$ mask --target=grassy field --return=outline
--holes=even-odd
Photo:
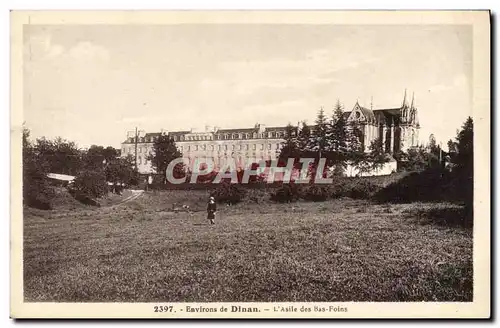
[[[26,301],[100,302],[105,301],[168,301],[172,302],[235,301],[472,301],[472,229],[440,225],[425,213],[437,213],[436,209],[453,212],[458,206],[449,204],[426,204],[376,205],[368,202],[344,199],[318,203],[275,204],[267,202],[220,207],[216,225],[210,226],[205,217],[206,191],[164,191],[147,193],[135,200],[117,206],[93,207],[75,206],[49,211],[26,209],[24,217],[24,295]],[[192,213],[171,211],[174,203],[191,205]]]

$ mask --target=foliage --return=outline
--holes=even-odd
[[[414,147],[410,148],[407,152],[401,152],[400,161],[399,159],[400,166],[400,170],[409,171],[420,171],[425,170],[428,166],[429,161],[428,160],[428,154],[424,147],[420,146],[421,147]]]
[[[244,196],[245,198],[246,190],[238,184],[234,184],[227,181],[223,181],[222,183],[218,184],[216,189],[211,194],[216,200],[219,204],[219,202],[231,204],[235,204],[243,200]]]
[[[325,152],[327,152],[329,147],[328,132],[329,125],[326,117],[324,113],[324,109],[321,107],[316,117],[314,130],[312,132],[310,142],[310,146],[311,150],[315,152],[315,157],[316,159],[320,158],[325,157]]]
[[[34,148],[38,160],[47,168],[47,172],[71,175],[76,175],[82,168],[82,159],[83,153],[74,142],[68,141],[59,137],[53,140],[42,138],[37,139]]]
[[[329,123],[328,128],[327,134],[329,142],[328,150],[329,152],[329,164],[333,165],[337,167],[344,167],[345,160],[348,153],[348,133],[349,135],[348,125],[346,119],[343,114],[343,110],[339,100],[337,100],[332,118]]]
[[[52,188],[50,186],[47,176],[47,171],[43,164],[39,159],[32,144],[29,139],[30,133],[29,129],[23,128],[23,143],[22,147],[23,157],[23,200],[25,205],[41,209],[51,209],[52,207],[51,201],[54,195]]]
[[[351,181],[350,186],[345,186],[345,196],[355,199],[367,199],[372,197],[375,192],[379,190],[379,187],[373,183],[367,180],[363,179],[356,179]]]
[[[388,156],[383,150],[383,146],[382,141],[379,137],[371,142],[368,155],[363,152],[353,153],[353,155],[358,155],[352,157],[352,161],[353,165],[357,167],[360,173],[367,173],[373,170],[380,169],[384,164],[388,162],[390,158]]]
[[[118,150],[110,146],[105,148],[102,146],[92,145],[87,151],[82,154],[83,164],[86,169],[99,169],[103,167],[106,163],[110,163],[115,161],[119,155]]]
[[[289,158],[299,159],[300,155],[300,149],[298,145],[298,141],[297,128],[295,128],[289,123],[286,128],[284,141],[280,150],[280,154],[278,156],[279,162],[285,162],[285,164]]]
[[[272,191],[270,199],[273,201],[281,203],[288,203],[297,201],[299,198],[299,188],[293,183],[289,184],[284,184],[273,192]]]
[[[165,177],[167,168],[170,162],[183,156],[176,146],[175,141],[170,137],[166,135],[160,135],[155,141],[153,145],[153,149],[152,154],[146,158],[151,161],[152,168]],[[181,164],[177,164],[174,169],[174,177],[178,178],[183,177],[184,165]]]
[[[81,195],[92,198],[99,198],[107,194],[108,189],[105,172],[102,170],[95,171],[87,170],[83,170],[75,179],[71,189],[78,195]]]
[[[299,150],[302,157],[310,157],[308,154],[310,155],[311,151],[311,130],[309,126],[308,126],[306,122],[302,122],[302,125],[297,137],[297,145]]]
[[[375,196],[375,200],[382,202],[402,203],[420,201],[450,201],[456,198],[455,192],[456,188],[450,188],[450,183],[453,183],[452,174],[443,170],[429,168],[421,172],[413,172],[400,180],[393,183],[377,193]]]
[[[460,196],[466,203],[466,205],[472,209],[473,205],[473,186],[474,164],[474,144],[473,121],[471,117],[468,117],[462,126],[462,129],[457,134],[455,143],[457,152],[452,155],[452,161],[455,165],[453,172],[457,179],[460,186]]]
[[[127,185],[133,185],[137,184],[138,177],[138,173],[135,169],[134,161],[133,157],[130,155],[123,158],[118,158],[110,159],[107,163],[105,170],[106,180],[113,183],[124,183]]]
[[[300,196],[305,200],[317,202],[326,201],[329,196],[330,192],[328,187],[315,184],[310,184],[301,189]]]

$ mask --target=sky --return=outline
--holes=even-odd
[[[431,133],[445,145],[472,113],[472,29],[468,25],[278,25],[180,24],[173,25],[24,25],[23,77],[24,81],[24,121],[33,138],[41,137],[54,138],[58,136],[75,142],[82,148],[93,144],[118,147],[135,128],[149,132],[184,130],[203,130],[206,125],[224,128],[251,127],[258,123],[270,126],[282,126],[304,120],[312,124],[321,106],[329,116],[338,99],[350,111],[357,100],[363,107],[388,108],[400,106],[406,88],[409,99],[413,93],[421,124],[420,141],[426,143]]]

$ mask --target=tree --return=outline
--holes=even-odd
[[[425,170],[428,166],[429,162],[429,154],[422,145],[419,147],[414,147],[410,148],[407,152],[401,152],[401,160],[400,162],[402,165],[401,169],[408,171],[421,171]]]
[[[360,173],[367,173],[374,170],[380,169],[389,159],[387,154],[383,150],[383,144],[381,139],[377,138],[370,143],[368,154],[362,154],[361,152],[357,152],[357,157],[355,157],[353,161],[355,166],[357,167]]]
[[[151,164],[153,168],[157,172],[162,174],[166,178],[166,171],[168,166],[170,162],[178,158],[181,158],[182,156],[181,152],[177,148],[175,143],[173,139],[166,135],[160,135],[154,143],[152,153],[146,159],[151,160]],[[181,174],[184,169],[184,165],[175,165],[174,176]]]
[[[42,162],[38,158],[33,145],[29,140],[30,132],[27,128],[23,128],[22,150],[23,158],[22,157],[23,165],[23,201],[25,205],[42,209],[51,209],[51,204],[50,202],[53,196],[53,192],[49,185],[47,175],[47,171]]]
[[[348,139],[349,129],[348,124],[343,112],[342,105],[338,99],[334,109],[332,118],[329,124],[327,133],[329,158],[329,164],[332,165],[344,167],[345,165],[345,160],[347,159],[348,151]]]
[[[433,168],[437,168],[441,167],[440,158],[441,148],[437,143],[435,138],[433,134],[432,133],[429,137],[429,142],[427,147],[428,151],[427,158],[428,163],[428,167]]]
[[[83,153],[82,157],[83,159],[83,165],[88,169],[99,169],[103,167],[106,163],[110,163],[115,160],[118,156],[118,150],[110,146],[105,148],[102,146],[92,145],[87,151]]]
[[[107,163],[105,171],[106,179],[109,182],[114,183],[112,184],[124,183],[128,185],[134,185],[137,178],[137,171],[135,170],[134,159],[132,155],[128,155],[127,157],[110,159]]]
[[[82,152],[75,143],[58,137],[52,141],[44,138],[38,138],[34,147],[37,158],[47,169],[51,173],[55,173],[71,175],[77,175],[82,168],[83,164],[82,159]]]
[[[81,196],[92,198],[99,198],[107,194],[108,188],[105,174],[103,170],[84,170],[78,174],[75,179],[72,188],[73,191],[77,191],[76,192],[77,199]]]
[[[462,174],[472,178],[473,172],[473,150],[474,146],[473,141],[473,121],[471,117],[468,117],[464,123],[461,131],[457,134],[456,141],[456,147],[457,155],[455,161],[455,163]]]
[[[454,173],[456,174],[460,188],[459,187],[460,196],[465,202],[468,211],[472,214],[473,204],[473,187],[474,165],[474,144],[473,121],[471,117],[468,117],[462,126],[461,131],[459,131],[456,137],[456,155],[453,160],[455,165]]]
[[[315,153],[317,159],[323,157],[328,150],[328,137],[327,139],[328,131],[328,122],[326,116],[325,116],[323,107],[322,106],[318,112],[317,117],[315,121],[315,127],[312,133],[311,138],[311,143],[312,149]]]
[[[287,163],[288,159],[291,158],[298,159],[300,156],[300,150],[298,146],[297,133],[297,128],[292,126],[291,124],[288,124],[286,128],[284,141],[281,148],[280,153],[278,157],[279,161],[283,163]]]
[[[305,123],[307,122],[302,122],[302,126],[299,132],[298,133],[297,140],[297,144],[298,148],[300,151],[300,155],[303,157],[307,157],[308,154],[309,156],[312,151],[311,150],[311,131],[310,127]]]

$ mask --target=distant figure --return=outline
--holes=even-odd
[[[211,224],[215,224],[216,205],[215,198],[210,196],[207,207],[207,212],[208,214],[207,219],[209,219]]]

